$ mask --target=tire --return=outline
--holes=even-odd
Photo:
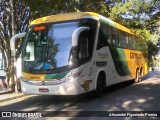
[[[97,80],[97,84],[96,89],[94,93],[94,96],[97,97],[101,97],[103,95],[104,91],[104,81],[102,77],[102,76],[99,75]]]
[[[139,82],[143,81],[142,80],[143,74],[143,69],[141,69],[140,73],[140,77]]]
[[[136,74],[135,83],[137,83],[141,81],[141,73],[137,70],[136,69]]]

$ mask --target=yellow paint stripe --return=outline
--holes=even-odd
[[[136,74],[136,71],[137,67],[142,67],[144,72],[145,75],[148,71],[147,67],[145,66],[147,66],[146,63],[144,56],[143,58],[142,52],[138,51],[131,50],[125,49],[124,48],[124,52],[126,57],[130,72],[131,72],[131,77],[134,78],[135,78]],[[132,59],[131,57],[131,53],[140,55],[141,53],[141,56],[142,54],[141,59]]]
[[[87,13],[91,16],[99,17],[100,15],[96,13],[92,12],[85,12]]]
[[[123,26],[118,23],[114,22],[115,25],[116,23],[116,26],[118,29],[131,34],[133,35],[135,34],[131,32],[131,30]]]
[[[69,20],[80,19],[85,16],[93,16],[98,17],[99,15],[99,14],[91,12],[79,12],[75,13],[68,13],[53,15],[40,18],[37,19],[32,21],[30,25],[39,24],[44,23],[55,22]]]
[[[44,78],[46,74],[31,74],[23,72],[22,71],[22,76],[27,79],[30,80],[43,80],[43,78]]]

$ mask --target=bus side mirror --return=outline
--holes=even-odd
[[[15,57],[15,51],[16,53],[15,48],[15,41],[20,38],[24,37],[26,34],[25,32],[21,33],[20,33],[13,36],[12,37],[10,41],[11,52],[13,53],[11,53],[13,57],[14,55]]]

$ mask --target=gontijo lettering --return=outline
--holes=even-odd
[[[141,59],[142,58],[142,54],[136,53],[130,53],[130,59]]]

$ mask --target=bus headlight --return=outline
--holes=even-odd
[[[80,71],[78,72],[73,74],[69,76],[66,76],[65,79],[67,81],[71,81],[75,79],[76,78],[81,75],[82,71]]]
[[[71,74],[71,76],[66,76],[65,79],[66,81],[70,81],[74,80],[74,78]]]

